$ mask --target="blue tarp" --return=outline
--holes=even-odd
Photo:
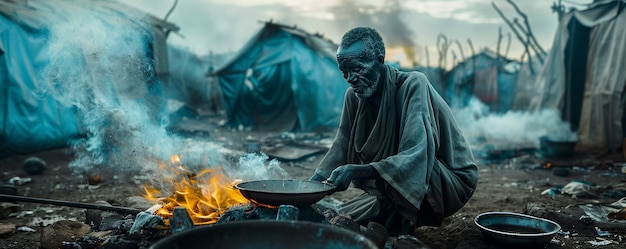
[[[451,70],[446,75],[444,82],[445,88],[442,93],[448,103],[455,108],[459,108],[467,106],[472,98],[477,97],[481,102],[490,106],[491,111],[503,113],[511,109],[518,71],[515,66],[516,62],[502,57],[498,58],[494,53],[488,50],[483,51],[459,63]]]
[[[14,154],[30,153],[38,151],[66,146],[69,138],[79,136],[79,130],[73,108],[63,106],[51,96],[37,93],[40,82],[38,75],[48,63],[46,40],[46,30],[26,30],[0,14],[0,158]]]
[[[297,29],[267,22],[264,27],[253,37],[233,60],[216,71],[216,76],[219,80],[224,98],[224,104],[228,117],[228,123],[232,126],[277,131],[294,130],[307,131],[327,127],[335,128],[338,124],[345,92],[348,86],[339,71],[335,57],[337,45],[316,35],[309,34]]]
[[[168,63],[160,63],[160,59],[166,59],[165,42],[166,34],[177,27],[114,1],[95,1],[90,6],[79,0],[40,0],[36,1],[0,1],[0,157],[37,152],[50,149],[64,147],[93,133],[95,128],[100,133],[104,127],[93,128],[93,124],[106,125],[108,121],[103,113],[114,114],[116,110],[103,110],[115,108],[120,96],[125,95],[133,104],[147,105],[147,114],[161,122],[162,91],[159,72],[166,72]],[[101,34],[107,38],[112,37],[116,43],[101,38]],[[86,117],[92,117],[89,125]],[[158,25],[158,30],[149,25]],[[149,84],[136,84],[142,81]],[[77,25],[71,27],[66,24]]]

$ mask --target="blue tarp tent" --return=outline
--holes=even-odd
[[[16,154],[32,153],[49,149],[64,147],[68,145],[68,141],[85,134],[73,107],[63,105],[52,96],[45,93],[41,74],[51,62],[49,55],[49,21],[54,18],[63,18],[66,11],[90,11],[99,10],[114,15],[125,16],[125,12],[135,11],[114,1],[93,1],[89,2],[68,0],[41,0],[37,1],[0,1],[0,158]],[[166,33],[175,28],[171,24],[159,21],[155,18],[144,14],[146,19],[137,19],[154,25],[150,31],[152,38],[149,54],[154,54],[156,76],[168,65],[159,62],[163,55]],[[128,20],[135,19],[127,15]]]
[[[503,113],[511,109],[511,104],[514,98],[514,92],[517,74],[519,70],[519,63],[516,61],[497,56],[495,52],[485,49],[477,54],[463,61],[458,64],[446,74],[445,87],[443,94],[447,102],[454,107],[462,107],[466,106],[471,98],[476,97],[482,102],[490,106],[491,111]]]
[[[38,74],[49,62],[49,58],[45,56],[46,40],[45,30],[28,29],[0,14],[0,157],[14,154],[29,153],[42,150],[66,146],[69,138],[80,134],[74,111],[70,108],[64,107],[52,97],[44,95],[38,96],[34,90],[39,88]]]
[[[244,47],[233,59],[214,72],[222,88],[224,107],[228,116],[228,124],[234,127],[253,128],[257,130],[284,131],[296,130],[307,131],[327,127],[335,128],[338,124],[345,91],[348,87],[338,69],[335,57],[337,45],[319,35],[310,34],[296,28],[268,22]]]

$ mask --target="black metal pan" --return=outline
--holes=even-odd
[[[336,186],[332,184],[315,181],[299,180],[258,180],[254,181],[241,182],[235,186],[242,194],[246,198],[256,203],[274,206],[286,205],[301,206],[305,206],[313,204],[336,191]]]
[[[241,249],[255,248],[260,249],[309,249],[330,248],[353,249],[374,249],[378,248],[370,239],[363,235],[354,231],[327,224],[299,221],[248,220],[213,224],[205,226],[201,226],[174,234],[159,241],[151,246],[150,249],[171,249],[175,248],[194,249],[220,248]]]

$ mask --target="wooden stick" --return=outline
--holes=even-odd
[[[123,207],[93,204],[74,202],[57,200],[29,197],[18,196],[12,195],[0,194],[0,201],[7,202],[25,202],[32,203],[47,204],[79,208],[92,209],[107,211],[111,211],[120,213],[136,215],[144,210]]]

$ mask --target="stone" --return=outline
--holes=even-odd
[[[125,207],[138,209],[141,210],[146,210],[150,208],[155,205],[155,201],[149,200],[141,196],[131,196],[126,198],[123,202]]]
[[[388,240],[389,236],[388,232],[384,226],[376,222],[370,221],[367,226],[367,228],[365,232],[364,231],[364,235],[377,245],[378,248],[383,248]]]
[[[60,220],[48,226],[44,227],[41,236],[41,249],[54,249],[61,248],[65,243],[70,242],[74,242],[86,235],[91,231],[91,227],[88,225],[81,222],[74,221],[68,220]]]
[[[185,207],[178,207],[174,208],[172,216],[169,221],[172,234],[174,234],[188,230],[194,228],[194,224]]]
[[[28,174],[33,175],[37,175],[41,174],[46,170],[47,166],[45,161],[37,157],[28,157],[23,163],[23,168]]]
[[[86,217],[86,223],[98,228],[99,230],[103,231],[115,229],[120,220],[124,219],[121,214],[113,212],[108,212],[100,210],[88,209],[85,211]],[[106,206],[112,206],[111,204],[105,201],[96,201],[95,204]]]
[[[9,233],[13,233],[16,229],[16,225],[12,223],[0,223],[0,235],[4,235]]]
[[[138,213],[133,224],[129,232],[130,234],[134,234],[142,232],[142,230],[147,229],[149,229],[155,226],[164,226],[165,222],[162,217],[155,215],[151,212],[145,211]]]
[[[15,213],[21,211],[21,205],[16,204],[14,203],[4,202],[0,202],[0,219],[4,219],[9,218],[10,214]]]

